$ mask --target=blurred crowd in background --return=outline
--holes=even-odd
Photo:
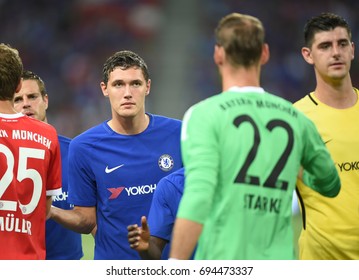
[[[182,119],[185,110],[195,102],[219,92],[221,88],[216,68],[213,62],[214,27],[221,17],[230,12],[237,12],[250,14],[260,18],[264,23],[271,52],[271,59],[262,71],[262,85],[265,89],[283,97],[290,101],[296,101],[314,88],[314,74],[312,68],[304,62],[300,50],[303,45],[303,28],[307,19],[322,12],[334,12],[346,18],[352,28],[354,44],[359,40],[359,24],[357,15],[359,6],[359,1],[303,0],[273,0],[269,1],[255,0],[66,0],[0,0],[0,9],[1,41],[19,49],[25,68],[33,71],[42,77],[46,84],[50,102],[48,113],[49,122],[55,126],[59,133],[72,138],[92,126],[110,118],[109,102],[103,97],[100,87],[103,64],[108,57],[118,50],[129,49],[134,51],[144,58],[148,65],[152,81],[151,92],[147,99],[146,110],[152,113]],[[352,65],[353,84],[359,86],[359,67],[357,57]]]

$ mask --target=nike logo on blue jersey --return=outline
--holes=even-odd
[[[121,165],[111,168],[108,168],[108,166],[106,166],[105,171],[106,173],[110,173],[114,171],[119,168],[120,168],[125,164],[121,164]]]

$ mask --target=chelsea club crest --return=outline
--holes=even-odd
[[[174,160],[173,159],[170,155],[166,154],[164,154],[159,158],[158,163],[159,167],[164,171],[169,171],[173,168],[174,164]]]

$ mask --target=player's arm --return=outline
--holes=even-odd
[[[96,225],[96,206],[90,207],[74,206],[74,208],[70,210],[66,210],[56,207],[52,206],[50,213],[50,218],[54,220],[58,223],[67,228],[76,232],[84,234],[89,234],[93,230]]]
[[[303,177],[302,179],[305,185],[309,186],[321,194],[328,197],[333,197],[337,196],[340,190],[341,186],[339,175],[336,175],[337,170],[332,170],[327,173],[331,175],[324,178],[319,178],[318,176],[314,176],[310,173],[305,171],[303,173]]]
[[[52,196],[46,196],[46,219],[49,219],[50,217],[50,213],[52,202]]]
[[[183,160],[186,171],[184,192],[177,213],[172,235],[171,243],[170,258],[179,259],[189,259],[193,253],[203,228],[203,224],[210,214],[214,199],[218,175],[219,152],[217,149],[217,139],[216,134],[217,114],[211,114],[208,117],[208,108],[199,103],[186,111],[183,120],[181,135],[181,147]],[[203,122],[204,118],[207,121]]]
[[[305,134],[303,138],[308,140],[305,144],[304,156],[302,160],[302,165],[304,169],[302,175],[302,179],[304,183],[324,196],[335,197],[339,193],[341,185],[339,175],[332,158],[317,130],[314,124],[308,119]]]
[[[95,225],[95,226],[91,232],[91,234],[93,237],[94,239],[97,231],[97,225]]]
[[[142,259],[160,260],[164,248],[168,242],[168,241],[158,237],[154,236],[150,236],[149,247],[148,251],[140,252],[140,255]]]
[[[145,215],[141,219],[141,228],[136,224],[127,226],[128,234],[128,241],[131,248],[137,251],[140,255],[142,259],[149,260],[160,260],[161,258],[162,252],[167,242],[166,240],[150,235],[150,230]]]
[[[170,258],[188,260],[191,256],[193,252],[198,241],[198,239],[202,231],[203,225],[199,223],[186,219],[181,218],[177,218],[174,226],[172,242],[171,245]]]

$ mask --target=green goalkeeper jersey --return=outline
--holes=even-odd
[[[293,107],[290,102],[266,92],[262,88],[252,87],[234,87],[227,91],[209,98],[191,107],[185,114],[182,127],[181,144],[185,169],[185,185],[183,197],[176,216],[203,224],[203,228],[194,259],[294,259],[293,235],[291,220],[292,195],[301,165],[305,170],[303,178],[314,190],[326,196],[334,196],[339,192],[340,182],[336,168],[314,124],[303,114]]]

